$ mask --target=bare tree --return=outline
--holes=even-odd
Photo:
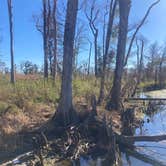
[[[52,20],[53,18],[53,37],[54,41],[53,56],[53,79],[55,82],[55,78],[57,70],[56,65],[57,67],[57,25],[56,14],[57,4],[57,0],[54,0],[53,3]]]
[[[34,15],[33,18],[35,22],[36,26],[36,28],[41,34],[43,38],[43,42],[44,58],[44,78],[48,78],[49,72],[49,68],[50,70],[50,74],[55,82],[55,78],[57,67],[57,49],[58,41],[57,39],[59,35],[57,25],[57,0],[43,0],[43,7],[42,14],[40,15]],[[62,38],[61,36],[60,38]]]
[[[125,56],[124,65],[125,67],[127,64],[128,58],[129,58],[133,43],[137,34],[141,28],[144,24],[152,9],[152,8],[160,2],[160,0],[158,0],[156,1],[150,5],[150,6],[147,11],[145,15],[141,21],[138,25],[135,31],[132,36],[129,46],[126,57]]]
[[[65,25],[64,40],[64,45],[63,64],[62,82],[61,89],[61,93],[60,102],[57,110],[57,114],[55,114],[54,119],[55,119],[60,116],[61,121],[63,125],[66,125],[71,123],[75,121],[76,114],[73,108],[72,99],[72,70],[73,54],[74,40],[76,25],[77,12],[78,4],[78,0],[68,0],[67,5],[67,9]]]
[[[109,104],[107,105],[108,109],[113,108],[111,109],[119,110],[120,106],[120,104],[121,98],[120,100],[121,94],[121,82],[123,70],[124,60],[125,56],[126,44],[128,29],[128,19],[130,10],[131,2],[130,0],[119,0],[119,8],[120,16],[119,31],[118,44],[117,48],[116,65],[114,78],[113,85],[111,93],[111,102],[107,103]]]
[[[117,0],[111,0],[110,4],[108,25],[107,29],[107,33],[106,37],[105,46],[103,60],[103,67],[102,74],[101,78],[100,91],[98,102],[99,105],[103,100],[104,98],[104,88],[105,82],[106,70],[106,66],[107,62],[108,54],[110,43],[110,41],[112,33],[113,24],[115,13],[116,8],[117,4]]]
[[[166,46],[165,46],[162,51],[162,54],[160,58],[159,59],[159,87],[160,89],[163,88],[164,84],[164,78],[163,74],[164,76],[163,71],[163,67],[165,63],[166,65]]]
[[[143,72],[143,68],[144,52],[145,40],[142,36],[141,38],[136,38],[136,43],[137,51],[136,55],[137,53],[137,61],[136,76],[136,81],[135,86],[133,85],[134,86],[133,93],[132,91],[131,96],[134,96],[138,87],[138,86],[140,83],[142,79]]]
[[[82,20],[78,20],[80,21],[77,23],[75,36],[74,41],[74,48],[73,63],[73,71],[75,72],[77,70],[78,64],[78,57],[82,47],[83,47],[85,39],[85,31],[86,31],[84,23]]]
[[[43,0],[43,41],[44,55],[44,78],[46,78],[47,80],[48,76],[48,54],[47,39],[48,36],[47,31],[48,33],[47,28],[48,23],[47,20],[48,22],[47,11],[47,0]]]
[[[99,31],[96,25],[96,21],[98,17],[99,13],[99,9],[98,8],[95,12],[95,0],[93,0],[90,10],[90,14],[89,16],[85,10],[85,14],[89,22],[89,25],[94,38],[94,46],[95,62],[95,75],[97,78],[98,74],[98,68],[97,64],[98,52],[98,33]]]
[[[143,66],[144,52],[145,41],[142,37],[141,39],[139,39],[141,45],[140,48],[140,54],[139,56],[139,52],[137,54],[137,83],[139,86],[142,77],[141,77],[143,70]],[[139,47],[138,42],[136,39],[137,49],[139,50]]]
[[[161,1],[159,0],[158,0],[151,5],[150,6],[147,11],[145,15],[138,26],[133,34],[133,35],[129,44],[129,48],[128,49],[127,54],[125,57],[126,51],[126,42],[128,30],[128,18],[130,10],[130,6],[131,0],[119,0],[120,21],[119,26],[119,34],[117,51],[116,62],[115,72],[114,77],[113,86],[111,90],[111,100],[107,103],[107,107],[110,111],[111,108],[120,111],[121,95],[121,83],[123,72],[124,67],[127,63],[132,47],[134,41],[136,36],[140,29],[143,25],[147,18],[150,13],[151,9]]]
[[[9,18],[10,32],[10,47],[11,61],[11,83],[13,83],[14,85],[15,81],[15,74],[14,59],[14,51],[13,36],[13,17],[12,8],[13,8],[12,4],[12,0],[8,0],[7,3],[8,1],[8,8]]]
[[[155,42],[151,44],[149,48],[149,54],[147,58],[148,60],[147,67],[146,71],[147,70],[146,74],[147,74],[146,76],[148,80],[152,81],[153,80],[155,85],[157,86],[158,82],[157,84],[158,80],[158,68],[160,53],[161,55],[160,49],[161,49],[157,42]]]
[[[87,73],[89,76],[90,72],[90,64],[92,51],[92,43],[89,39],[89,52],[88,65],[88,69]]]

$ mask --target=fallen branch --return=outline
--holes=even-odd
[[[150,142],[157,142],[161,141],[166,140],[166,135],[162,135],[150,136],[127,136],[116,134],[115,133],[116,137],[117,142],[118,142],[127,146],[130,147],[132,146],[134,142],[143,142],[141,141]]]
[[[132,100],[139,101],[137,100],[148,101],[165,101],[166,99],[166,98],[128,98],[124,100],[128,101]]]

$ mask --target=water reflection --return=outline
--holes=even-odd
[[[143,142],[135,143],[139,150],[138,150],[141,154],[150,156],[153,159],[149,162],[145,160],[143,161],[127,154],[128,153],[121,152],[121,166],[148,166],[155,165],[155,162],[153,165],[153,160],[157,162],[158,161],[163,164],[160,165],[166,165],[166,141],[163,141],[158,143],[154,142]],[[158,106],[157,105],[158,109],[152,114],[150,114],[145,116],[143,125],[139,126],[141,127],[135,130],[135,135],[153,135],[166,134],[166,106],[162,105]],[[80,158],[79,165],[82,166],[111,166],[108,161],[108,157],[107,159],[104,155],[103,157],[91,158],[93,157],[84,158]]]

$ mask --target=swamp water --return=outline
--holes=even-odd
[[[149,161],[145,161],[146,159],[137,158],[132,156],[129,154],[121,152],[121,154],[122,166],[148,166],[159,165],[166,166],[166,139],[165,141],[157,142],[142,142],[136,143],[134,144],[138,147],[137,151],[142,154],[151,158],[153,160]],[[157,106],[157,110],[152,114],[150,115],[146,115],[144,118],[144,122],[140,127],[135,130],[135,134],[136,136],[147,135],[159,135],[166,134],[166,100],[165,103]],[[80,166],[111,166],[102,162],[106,160],[104,156],[96,159],[92,159],[91,157],[87,158],[81,158],[80,161]],[[157,94],[153,92],[149,94],[141,94],[141,97],[145,97],[146,99],[146,96],[153,97],[154,97],[154,95],[165,97],[166,93],[163,94],[163,90],[160,95],[158,90]],[[154,159],[154,164],[153,162]]]
[[[136,135],[155,135],[166,134],[166,106],[161,105],[160,108],[161,109],[152,115],[146,115],[144,119],[144,123],[141,127],[136,129],[135,134]],[[160,142],[143,142],[135,143],[135,144],[138,148],[138,150],[137,151],[144,155],[149,156],[152,160],[157,161],[159,161],[161,164],[166,166],[166,141],[162,141]],[[149,166],[156,165],[156,163],[153,164],[147,161],[146,163],[144,160],[138,159],[126,153],[121,152],[121,154],[122,166]],[[96,159],[92,159],[91,157],[87,158],[81,158],[80,161],[80,166],[109,166],[108,164],[104,164],[105,159],[106,161],[105,157],[100,157]]]

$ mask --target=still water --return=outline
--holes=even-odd
[[[134,144],[138,147],[138,151],[142,154],[149,156],[153,159],[152,162],[146,162],[129,155],[125,153],[121,153],[122,166],[145,166],[160,165],[155,163],[153,165],[153,160],[162,163],[161,165],[165,165],[166,166],[166,141],[162,141],[157,143],[155,142],[142,142],[136,143]],[[158,107],[158,111],[151,115],[146,115],[144,119],[144,124],[135,130],[135,135],[155,135],[166,134],[166,106],[162,105],[161,105],[159,106]],[[100,157],[96,159],[93,159],[90,157],[86,158],[81,158],[80,161],[80,166],[109,166],[109,164],[104,164],[103,160],[104,161],[106,160],[105,157]]]

